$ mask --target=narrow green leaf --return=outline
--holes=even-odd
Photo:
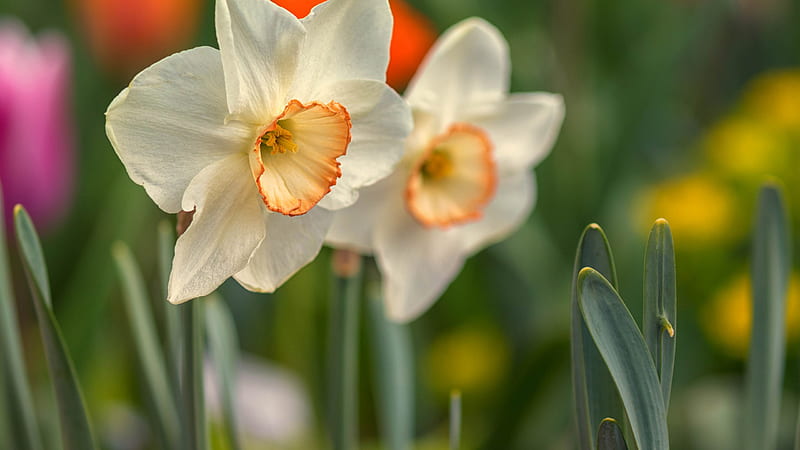
[[[760,191],[753,244],[753,258],[751,267],[753,303],[752,328],[747,370],[747,398],[744,410],[744,429],[743,449],[776,449],[785,355],[785,306],[791,262],[790,250],[791,246],[787,225],[787,217],[783,203],[781,190],[778,186],[766,185]]]
[[[610,247],[603,231],[598,224],[590,224],[584,231],[579,242],[574,266],[571,307],[571,349],[573,396],[578,432],[579,448],[584,449],[594,448],[595,425],[607,417],[625,418],[622,403],[612,378],[584,322],[578,303],[578,287],[577,282],[579,271],[585,267],[591,267],[597,270],[610,280],[615,287],[617,283],[616,272]]]
[[[600,424],[597,435],[597,450],[628,450],[622,431],[615,420],[611,418],[606,418]]]
[[[357,448],[358,419],[358,353],[359,307],[361,292],[361,256],[344,250],[336,250],[333,256],[334,288],[330,311],[330,329],[329,392],[328,417],[334,450],[348,450]]]
[[[461,392],[457,390],[453,390],[450,395],[449,424],[449,440],[450,450],[457,450],[460,448],[462,413],[462,399]]]
[[[609,282],[598,272],[591,268],[583,268],[579,274],[578,283],[579,304],[586,324],[596,344],[612,375],[622,399],[638,448],[650,450],[669,450],[669,443],[665,409],[660,385],[653,361],[635,321],[619,296]]]
[[[645,256],[643,321],[642,325],[644,337],[660,378],[665,407],[668,410],[674,365],[676,343],[675,332],[677,313],[675,260],[672,235],[668,222],[663,219],[657,219],[651,230]]]
[[[128,246],[121,242],[116,242],[112,248],[113,257],[122,283],[124,298],[138,358],[155,412],[155,422],[166,448],[176,448],[179,428],[177,405],[174,401],[175,395],[171,388],[165,359],[160,346],[152,312],[141,272]]]
[[[17,238],[21,253],[24,268],[31,288],[34,307],[42,338],[54,388],[59,412],[62,438],[64,450],[86,450],[96,448],[84,401],[74,368],[62,336],[60,328],[51,308],[49,285],[44,257],[39,240],[29,216],[21,205],[17,205],[14,210],[14,220]]]
[[[236,386],[236,376],[239,357],[239,347],[234,320],[227,306],[222,298],[217,295],[211,295],[204,300],[204,306],[206,310],[206,323],[211,360],[214,366],[217,377],[217,391],[222,405],[224,425],[224,433],[227,440],[227,449],[236,450],[242,449],[237,430],[237,423],[234,405]]]
[[[8,261],[8,250],[6,244],[5,218],[3,213],[5,209],[2,199],[2,189],[0,185],[0,364],[3,381],[0,385],[3,394],[7,393],[7,404],[5,423],[11,428],[4,436],[12,441],[5,444],[10,447],[40,450],[42,446],[35,415],[31,391],[28,381],[17,320],[17,315]]]
[[[204,317],[202,300],[194,299],[178,306],[181,317],[180,323],[182,327],[181,333],[180,368],[182,435],[181,441],[185,450],[205,450],[207,446],[207,431],[205,411],[203,366],[204,344]]]
[[[365,272],[367,301],[373,354],[376,367],[374,380],[378,390],[376,397],[379,420],[386,447],[391,450],[404,450],[412,447],[414,428],[414,365],[411,342],[407,326],[388,320],[385,315],[380,276],[374,264],[370,264]]]

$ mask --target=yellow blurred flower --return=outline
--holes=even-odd
[[[752,300],[750,276],[746,273],[742,273],[726,286],[722,288],[704,310],[702,317],[702,325],[710,339],[732,356],[746,357],[749,345],[752,316]],[[797,273],[791,275],[787,301],[786,318],[787,340],[792,341],[797,339],[800,334],[800,277]]]
[[[720,121],[710,130],[703,143],[704,149],[709,160],[714,166],[728,173],[738,176],[761,176],[781,170],[789,164],[790,160],[788,149],[780,135],[776,133],[774,128],[758,120],[743,116],[732,116]]]
[[[431,344],[425,357],[425,372],[430,385],[435,391],[443,394],[443,398],[447,398],[452,389],[458,389],[464,392],[479,393],[484,392],[497,385],[506,372],[508,361],[508,348],[506,342],[497,332],[482,326],[472,326],[463,328],[441,336]]]
[[[745,96],[745,108],[759,118],[780,127],[800,132],[800,69],[784,69],[765,73],[752,81]]]
[[[735,199],[729,188],[720,181],[706,174],[697,173],[667,180],[650,188],[641,196],[638,210],[640,222],[644,224],[641,228],[646,230],[656,218],[663,217],[669,220],[675,239],[682,248],[703,247],[727,241],[737,230],[730,226],[735,214]]]

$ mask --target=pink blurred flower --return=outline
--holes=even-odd
[[[52,33],[35,38],[18,22],[0,20],[0,177],[7,221],[14,205],[20,203],[24,205],[38,226],[46,228],[62,217],[68,206],[71,198],[73,171],[73,139],[71,123],[68,113],[68,88],[71,64],[70,55],[66,43],[60,35]]]

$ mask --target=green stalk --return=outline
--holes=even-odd
[[[457,390],[452,390],[450,398],[450,408],[449,415],[450,413],[449,430],[449,442],[450,450],[458,450],[460,447],[461,432],[462,412],[462,401],[461,392]]]
[[[159,303],[163,305],[166,324],[167,348],[167,361],[171,373],[170,380],[173,386],[172,390],[175,394],[175,404],[181,404],[180,375],[182,322],[182,318],[179,305],[174,305],[166,301],[168,285],[175,244],[175,233],[172,225],[165,220],[158,224],[158,257],[161,286],[161,299]]]
[[[1,391],[7,395],[7,408],[3,411],[6,416],[2,424],[10,426],[11,430],[3,430],[12,441],[5,444],[15,448],[22,448],[34,450],[40,450],[42,446],[37,426],[32,397],[22,353],[22,346],[17,321],[17,316],[9,267],[6,240],[5,220],[3,216],[4,206],[2,199],[2,189],[0,185],[0,364],[3,381],[0,386],[6,388]]]
[[[203,385],[203,307],[202,300],[195,299],[178,306],[182,317],[181,321],[184,326],[182,331],[181,370],[181,415],[183,422],[183,445],[186,450],[203,450],[207,448],[207,442]]]
[[[406,325],[393,322],[387,319],[385,314],[380,276],[374,264],[370,264],[365,271],[367,300],[372,346],[375,364],[375,381],[378,391],[376,398],[379,421],[387,448],[391,450],[404,450],[412,447],[414,428],[414,366],[411,340]]]
[[[329,420],[334,450],[350,450],[356,448],[358,431],[358,370],[358,323],[361,288],[361,256],[345,250],[335,250],[333,257],[334,289],[330,315],[330,327],[331,343],[329,367]]]

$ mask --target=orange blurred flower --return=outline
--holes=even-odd
[[[390,61],[387,73],[387,83],[398,90],[404,88],[417,69],[423,58],[436,39],[437,35],[435,28],[431,21],[403,0],[389,0],[390,5],[394,18],[394,25],[390,51]],[[314,6],[322,2],[321,0],[274,0],[275,3],[290,11],[298,17],[305,17]]]
[[[185,47],[192,38],[197,28],[202,0],[70,0],[74,11],[81,24],[93,55],[104,68],[121,77],[127,78],[154,62]]]

